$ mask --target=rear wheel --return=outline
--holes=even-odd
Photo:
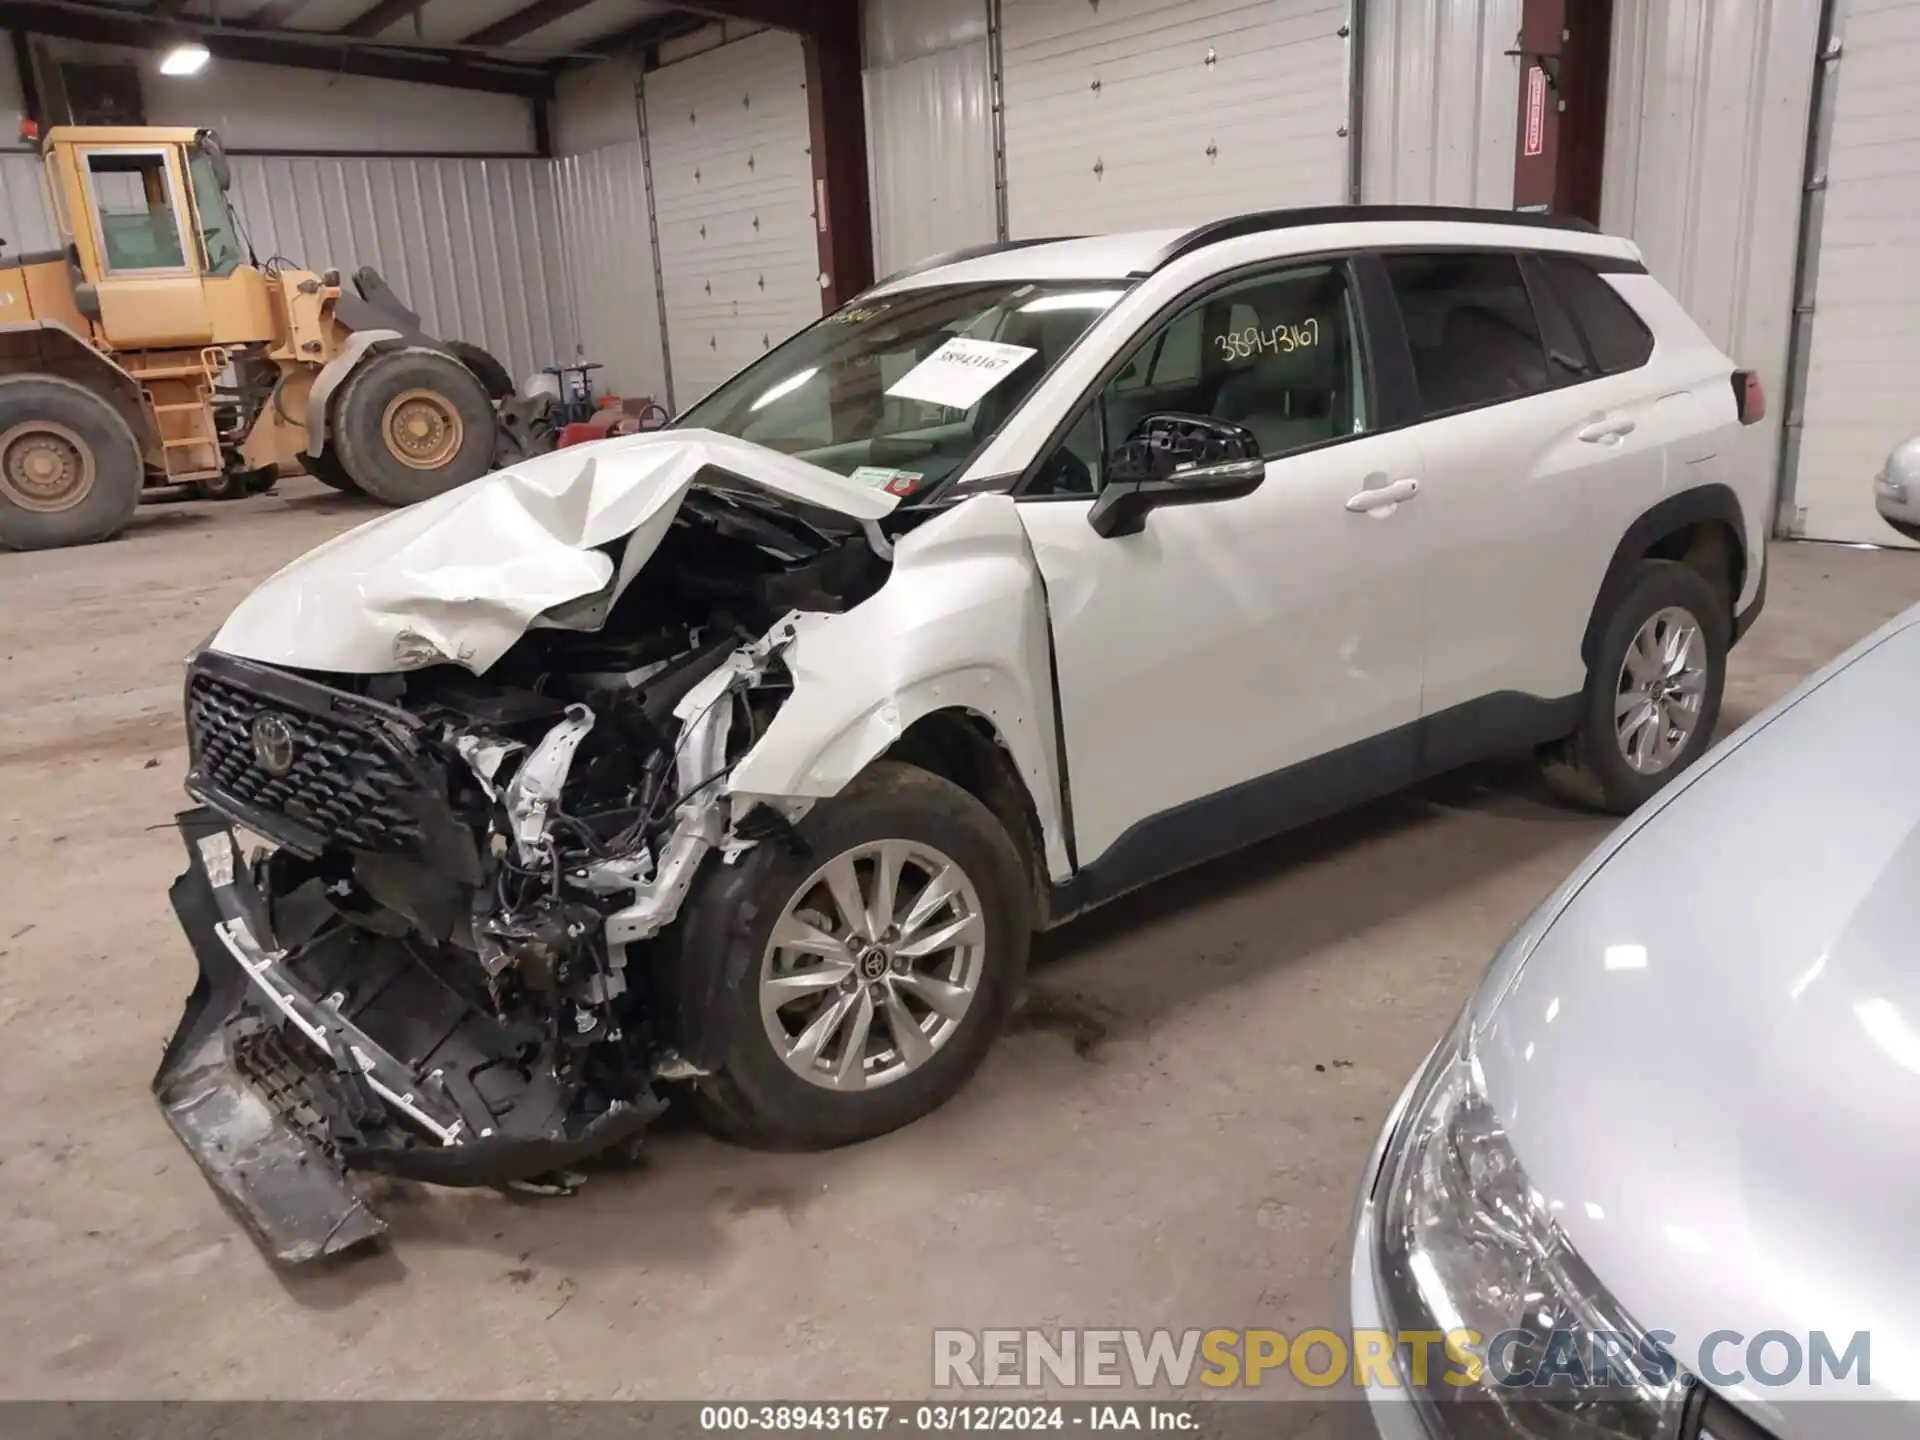
[[[387,505],[401,506],[426,500],[486,474],[493,464],[495,412],[485,390],[470,370],[447,355],[417,347],[383,353],[368,359],[349,379],[337,405],[334,439],[342,467],[364,492]]]
[[[145,475],[139,449],[127,424],[103,398],[79,384],[53,376],[31,375],[0,379],[0,548],[30,550],[87,544],[110,538],[126,526],[138,503]]]
[[[1708,749],[1719,714],[1731,637],[1729,606],[1723,591],[1687,565],[1670,561],[1645,561],[1615,608],[1598,640],[1578,731],[1545,753],[1543,771],[1550,784],[1577,804],[1625,815],[1657,793]]]

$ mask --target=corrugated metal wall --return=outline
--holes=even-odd
[[[517,382],[574,352],[574,330],[554,166],[547,160],[236,157],[232,197],[260,259],[278,254],[314,271],[338,266],[344,278],[361,265],[373,265],[435,335],[483,345],[500,359]]]
[[[994,241],[997,230],[987,6],[983,0],[869,0],[865,17],[865,90],[871,194],[877,275],[885,275],[932,254]]]
[[[649,217],[638,70],[625,60],[611,60],[562,78],[553,115],[557,203],[564,221],[569,292],[577,322],[574,338],[578,358],[602,363],[595,385],[604,393],[668,400]]]
[[[1601,225],[1640,244],[1650,270],[1668,286],[1709,334],[1741,364],[1757,369],[1774,400],[1767,422],[1743,433],[1744,465],[1775,474],[1792,312],[1809,106],[1818,37],[1820,0],[1616,0]]]
[[[568,273],[576,324],[575,348],[581,359],[599,361],[605,368],[594,376],[601,393],[650,397],[665,406],[667,392],[647,209],[646,182],[641,143],[635,140],[556,160],[558,206],[565,219]]]
[[[1513,206],[1519,58],[1503,53],[1514,48],[1520,25],[1521,0],[1364,0],[1361,17],[1364,55],[1362,197],[1366,203],[1448,204],[1506,208]]]
[[[535,155],[536,149],[533,102],[519,96],[387,80],[317,70],[253,64],[223,58],[203,75],[189,78],[168,77],[143,68],[141,83],[148,125],[213,126],[231,151],[501,155]]]

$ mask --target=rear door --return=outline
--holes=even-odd
[[[1383,261],[1403,317],[1424,419],[1412,430],[1420,455],[1431,547],[1427,558],[1425,715],[1439,717],[1491,696],[1520,703],[1488,720],[1485,708],[1459,718],[1526,729],[1530,700],[1555,700],[1579,693],[1586,679],[1580,645],[1598,589],[1621,533],[1610,520],[1624,502],[1648,505],[1660,494],[1664,466],[1663,427],[1644,371],[1607,375],[1595,364],[1585,338],[1529,261],[1506,251],[1391,253]]]

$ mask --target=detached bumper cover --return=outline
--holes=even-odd
[[[199,976],[152,1085],[170,1127],[272,1257],[286,1266],[307,1263],[378,1238],[386,1227],[352,1186],[351,1171],[379,1172],[450,1185],[495,1186],[561,1169],[637,1133],[665,1107],[650,1095],[613,1105],[586,1123],[568,1123],[557,1087],[535,1077],[506,1109],[483,1100],[469,1078],[482,1061],[498,1058],[486,1016],[437,1025],[429,1059],[409,1065],[356,1023],[342,994],[314,995],[302,987],[272,931],[266,904],[244,867],[227,821],[214,811],[199,808],[176,817],[190,861],[169,894],[198,961]]]
[[[191,862],[169,891],[173,907],[193,946],[200,971],[153,1081],[153,1091],[169,1124],[219,1192],[275,1260],[288,1266],[314,1261],[378,1238],[387,1228],[353,1189],[340,1163],[302,1133],[239,1073],[230,1044],[229,1024],[243,1009],[253,984],[221,938],[223,925],[251,928],[234,881],[244,884],[230,830],[213,812],[201,810],[178,817]]]

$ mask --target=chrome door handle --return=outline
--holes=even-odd
[[[1602,417],[1591,422],[1576,431],[1576,438],[1582,442],[1610,444],[1619,442],[1636,429],[1635,422],[1623,417]]]
[[[1393,482],[1365,488],[1346,500],[1344,508],[1353,513],[1367,513],[1387,509],[1418,495],[1420,486],[1416,478],[1404,478]]]

